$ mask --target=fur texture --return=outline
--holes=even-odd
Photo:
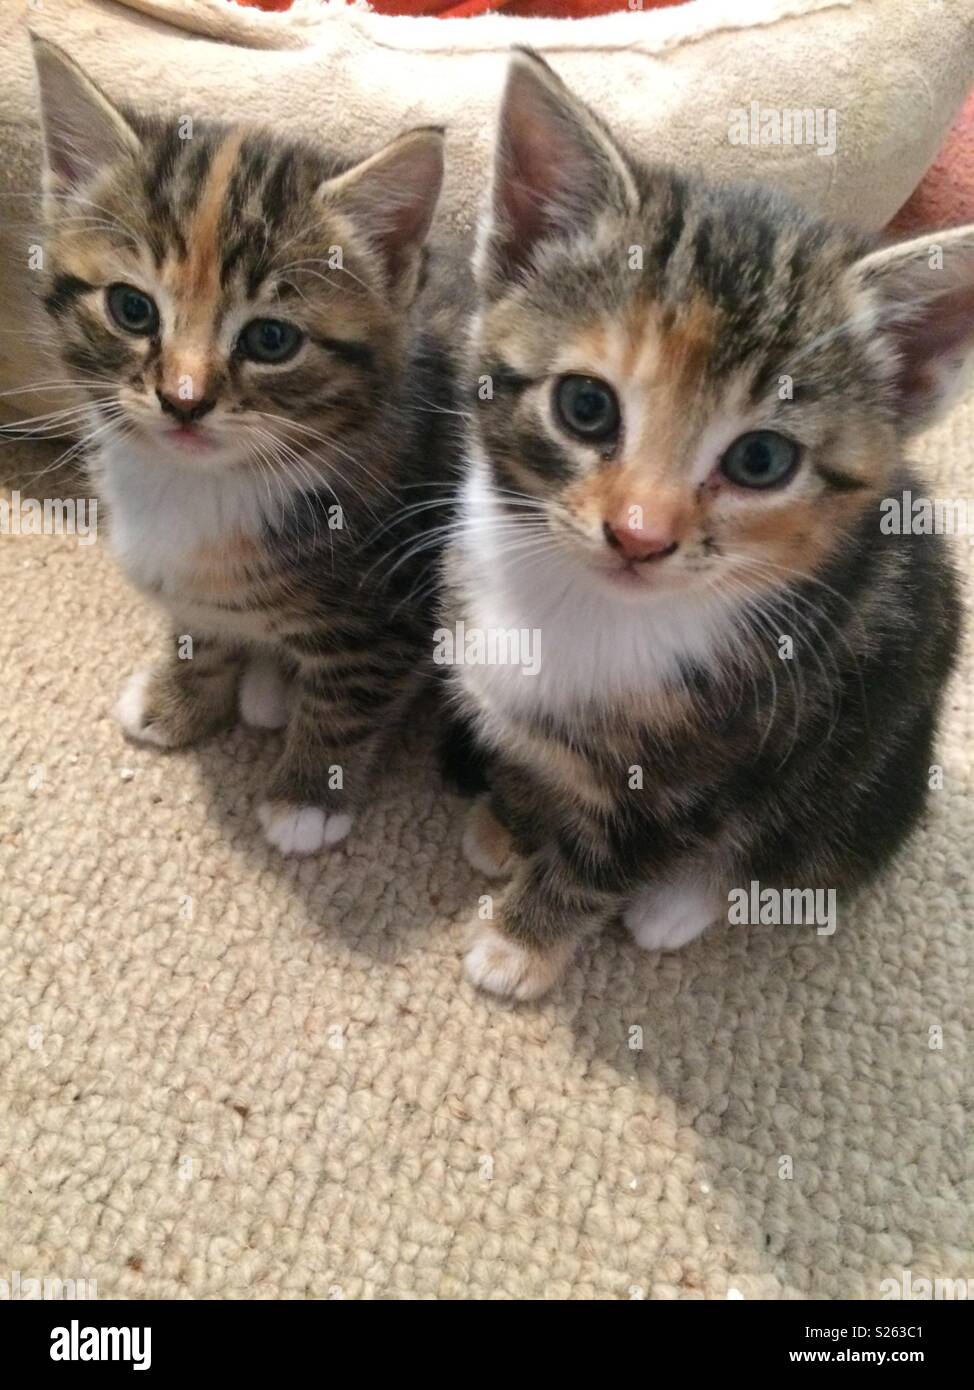
[[[47,155],[46,307],[56,327],[65,367],[90,398],[83,416],[90,466],[110,507],[112,548],[131,581],[171,612],[174,642],[161,666],[130,681],[118,711],[128,735],[170,749],[198,740],[237,718],[239,697],[245,718],[267,727],[286,727],[282,754],[259,815],[270,841],[286,852],[307,853],[341,839],[367,796],[378,750],[416,691],[428,652],[426,603],[435,557],[413,549],[420,525],[437,519],[410,504],[449,473],[452,452],[449,367],[441,342],[449,308],[437,259],[428,275],[424,243],[442,178],[442,134],[414,130],[358,165],[248,129],[173,119],[149,119],[116,110],[63,53],[39,40],[35,45]]]
[[[514,57],[500,117],[492,198],[479,245],[480,302],[466,371],[473,411],[459,536],[449,555],[450,620],[479,631],[536,631],[542,660],[535,675],[514,665],[458,664],[456,699],[491,756],[492,811],[511,831],[523,858],[494,921],[479,928],[467,971],[485,989],[528,999],[552,985],[579,934],[623,913],[636,938],[649,947],[681,945],[727,913],[729,890],[757,879],[763,887],[842,889],[861,883],[895,851],[922,810],[943,686],[954,661],[959,627],[956,585],[940,536],[883,534],[881,499],[919,485],[903,458],[907,436],[934,417],[974,331],[974,228],[880,251],[857,235],[818,221],[770,190],[714,186],[667,169],[642,167],[537,57]],[[480,806],[469,856],[481,867],[498,859]],[[789,461],[781,476],[761,472],[779,457]]]

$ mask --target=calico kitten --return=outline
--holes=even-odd
[[[493,873],[514,862],[514,878],[492,922],[478,923],[465,963],[469,978],[489,991],[527,1000],[557,980],[583,932],[621,915],[642,946],[676,948],[728,914],[728,892],[738,886],[839,889],[862,882],[893,853],[922,809],[937,718],[958,642],[958,596],[950,563],[938,536],[883,534],[879,501],[919,485],[903,458],[906,440],[933,416],[974,333],[974,227],[879,250],[859,235],[824,224],[771,190],[723,187],[637,162],[539,59],[522,52],[513,59],[500,118],[492,198],[477,257],[480,299],[468,370],[472,416],[459,536],[449,553],[450,618],[471,633],[538,633],[540,668],[472,662],[455,668],[459,704],[490,751],[491,802],[476,805],[464,845],[473,864]]]
[[[429,576],[429,554],[410,559],[410,512],[403,501],[450,470],[450,376],[438,335],[444,300],[434,281],[424,288],[424,243],[442,182],[442,131],[414,129],[358,165],[244,127],[143,117],[116,109],[63,52],[34,40],[46,150],[47,310],[57,326],[62,358],[90,401],[90,464],[110,507],[111,547],[129,578],[169,610],[174,639],[161,665],[132,677],[117,707],[123,729],[132,738],[169,749],[193,743],[241,716],[253,726],[286,727],[283,750],[259,813],[268,840],[284,852],[307,853],[342,840],[366,794],[378,747],[413,695],[428,640],[421,595]],[[391,519],[401,563],[389,564]]]

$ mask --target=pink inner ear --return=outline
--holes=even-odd
[[[401,160],[380,191],[380,196],[389,208],[388,217],[393,237],[397,242],[416,243],[424,238],[431,222],[442,179],[443,164],[439,150],[421,146],[410,152],[409,158]]]
[[[974,284],[953,289],[927,301],[918,315],[895,326],[893,334],[901,359],[898,377],[901,391],[910,398],[927,393],[934,381],[937,363],[946,363],[954,354],[961,355],[974,344]]]
[[[549,180],[548,169],[550,158],[540,154],[531,139],[516,145],[508,141],[504,157],[499,192],[502,216],[514,243],[529,248],[550,229],[550,218],[546,210],[548,202],[546,184]]]
[[[566,221],[566,199],[579,193],[579,185],[586,181],[586,155],[545,92],[538,91],[535,77],[520,77],[510,89],[504,114],[501,157],[497,168],[496,209],[504,229],[512,262],[522,263],[530,253],[532,247],[557,224],[559,210]]]
[[[67,151],[59,145],[52,149],[49,156],[51,170],[58,180],[73,187],[80,182],[84,171],[82,162],[71,158]]]

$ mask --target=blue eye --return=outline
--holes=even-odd
[[[739,486],[754,489],[764,489],[783,483],[795,472],[800,456],[800,447],[795,441],[773,431],[756,431],[742,435],[730,445],[721,458],[720,469],[725,477]]]
[[[129,285],[116,283],[108,288],[106,296],[107,307],[111,316],[117,325],[127,332],[139,336],[148,336],[157,332],[159,325],[159,314],[156,304],[148,295]]]
[[[617,396],[607,384],[595,378],[574,374],[564,375],[556,384],[555,393],[556,412],[565,428],[580,439],[595,443],[605,442],[619,431],[620,414]]]
[[[280,363],[288,360],[295,355],[303,341],[303,334],[295,327],[287,322],[271,319],[254,319],[243,328],[238,341],[238,353],[250,360],[261,363]]]

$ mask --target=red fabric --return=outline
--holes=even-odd
[[[380,13],[403,16],[437,16],[443,18],[465,18],[493,11],[524,17],[578,18],[595,16],[630,8],[626,0],[371,0],[371,8]],[[235,0],[240,4],[268,11],[282,11],[290,8],[291,0]],[[670,7],[685,0],[642,0],[635,8],[643,10]]]
[[[913,194],[891,223],[889,229],[904,236],[974,222],[974,92],[972,92],[947,137],[936,159]]]

